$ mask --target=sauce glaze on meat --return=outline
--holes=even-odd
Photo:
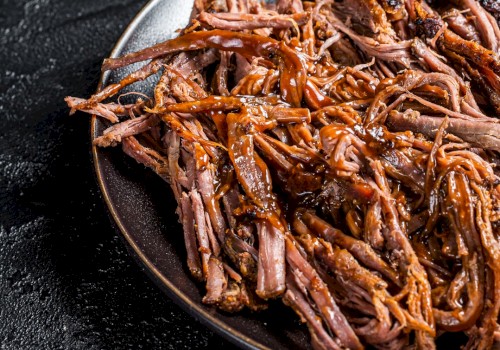
[[[115,69],[146,60],[143,67],[87,99],[67,97],[71,112],[82,111],[108,119],[110,126],[93,143],[101,147],[121,145],[125,153],[151,169],[170,184],[177,203],[187,254],[187,265],[194,278],[207,285],[203,302],[232,313],[245,308],[256,311],[266,308],[269,299],[280,298],[297,313],[309,330],[314,349],[407,348],[434,349],[436,337],[446,332],[466,332],[466,349],[489,349],[497,338],[500,303],[500,180],[498,171],[500,144],[500,49],[499,8],[496,1],[348,0],[281,0],[267,5],[256,0],[196,0],[194,20],[176,38],[119,58],[106,59],[102,70]],[[123,88],[157,74],[154,95],[126,105],[111,101]]]

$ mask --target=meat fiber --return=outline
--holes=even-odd
[[[178,37],[121,57],[106,59],[102,70],[119,69],[134,63],[151,60],[137,70],[86,99],[66,97],[71,115],[78,110],[101,117],[107,128],[92,141],[95,147],[121,146],[125,153],[169,183],[183,232],[188,271],[207,291],[201,301],[225,312],[277,308],[272,299],[282,299],[309,329],[311,344],[314,349],[436,349],[436,337],[448,333],[462,333],[464,349],[490,349],[500,338],[500,170],[500,108],[499,7],[495,1],[352,0],[320,1],[281,0],[275,1],[197,1],[191,25],[180,32]],[[110,100],[127,87],[148,78],[158,80],[150,97],[142,95],[126,105]]]

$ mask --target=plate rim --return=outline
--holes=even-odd
[[[181,291],[165,276],[160,271],[147,257],[134,240],[125,227],[116,210],[110,195],[107,189],[102,168],[100,162],[99,148],[91,142],[92,159],[97,181],[102,197],[107,207],[112,220],[128,244],[128,248],[132,248],[132,252],[146,273],[160,288],[169,297],[186,312],[195,319],[205,326],[240,348],[252,350],[270,350],[272,349],[241,333],[236,329],[230,326],[205,310]],[[116,58],[135,31],[139,24],[149,12],[163,0],[150,0],[134,17],[126,27],[114,46],[109,56],[111,58]],[[97,116],[93,114],[90,123],[90,139],[93,141],[97,136]],[[111,71],[101,72],[96,92],[101,90]]]

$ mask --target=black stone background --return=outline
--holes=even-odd
[[[89,140],[89,119],[82,114],[70,117],[63,100],[66,95],[86,97],[96,90],[102,59],[107,56],[127,24],[147,1],[143,0],[0,0],[0,161],[0,349],[178,349],[233,348],[229,344],[195,321],[159,291],[128,254],[124,244],[111,224],[94,177]]]

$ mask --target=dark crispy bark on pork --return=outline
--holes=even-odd
[[[492,0],[480,0],[481,5],[496,19],[500,26],[500,4],[498,1]]]

